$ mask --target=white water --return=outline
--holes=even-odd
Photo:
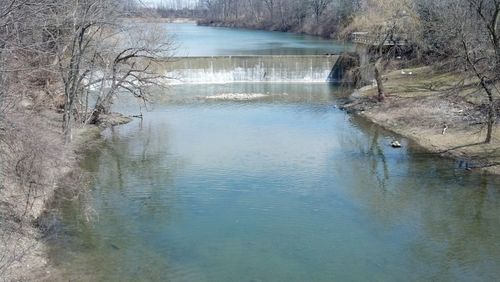
[[[326,82],[337,57],[317,56],[240,56],[236,57],[208,57],[184,58],[172,63],[166,73],[172,84],[206,84],[204,83],[216,84],[242,82],[282,82],[305,83],[322,83]]]
[[[239,101],[243,101],[256,100],[256,99],[268,97],[270,95],[258,93],[222,93],[224,94],[210,95],[205,97],[205,99],[210,100],[220,100]]]

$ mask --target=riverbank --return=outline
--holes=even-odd
[[[389,73],[384,77],[387,97],[383,103],[379,103],[375,98],[377,90],[375,86],[368,86],[355,91],[351,96],[351,100],[342,107],[346,110],[361,116],[387,129],[412,140],[429,151],[447,157],[462,161],[465,169],[480,169],[495,174],[500,174],[500,126],[496,126],[492,142],[488,144],[483,143],[486,133],[483,109],[480,105],[482,101],[472,94],[477,90],[467,81],[460,87],[455,86],[461,81],[459,75],[436,71],[428,67],[421,68],[399,70]]]
[[[122,19],[124,20],[137,23],[166,23],[187,24],[196,24],[197,20],[196,19],[188,18],[184,18],[166,17],[168,18],[160,17],[155,17],[147,16],[145,17],[134,17],[126,18]]]
[[[338,39],[340,30],[334,29],[328,29],[332,26],[310,25],[288,26],[283,26],[279,24],[271,22],[264,22],[242,21],[222,21],[216,20],[202,19],[196,21],[197,25],[215,27],[236,28],[253,30],[272,31],[291,33],[307,35],[313,36],[317,36],[326,39]]]
[[[119,114],[106,115],[99,126],[93,125],[73,129],[73,141],[65,146],[64,139],[60,127],[62,123],[62,114],[54,110],[38,106],[31,101],[23,101],[18,108],[8,114],[9,129],[2,129],[6,132],[3,136],[6,146],[2,150],[2,184],[0,191],[0,261],[0,281],[53,281],[54,275],[57,271],[49,264],[45,239],[51,234],[52,223],[46,221],[44,214],[57,189],[72,189],[77,193],[81,187],[82,173],[79,168],[79,162],[85,151],[99,143],[101,130],[110,126],[126,123],[132,120]]]

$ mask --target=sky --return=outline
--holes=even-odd
[[[158,4],[164,4],[166,7],[171,8],[178,9],[188,7],[194,7],[198,1],[199,0],[139,0],[142,2],[146,5],[156,6]]]

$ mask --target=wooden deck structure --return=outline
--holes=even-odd
[[[352,41],[357,44],[377,46],[385,39],[381,36],[373,35],[368,32],[354,32],[351,36]],[[409,45],[408,39],[403,35],[397,35],[385,40],[383,43],[383,46],[404,46]]]

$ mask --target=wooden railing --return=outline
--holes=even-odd
[[[367,32],[356,32],[351,34],[351,39],[354,43],[368,45],[378,45],[380,44],[382,40],[384,40],[383,36],[376,36],[372,35]],[[408,41],[405,36],[397,35],[399,36],[394,36],[392,37],[397,39],[386,39],[383,43],[384,46],[403,46],[408,45]]]

